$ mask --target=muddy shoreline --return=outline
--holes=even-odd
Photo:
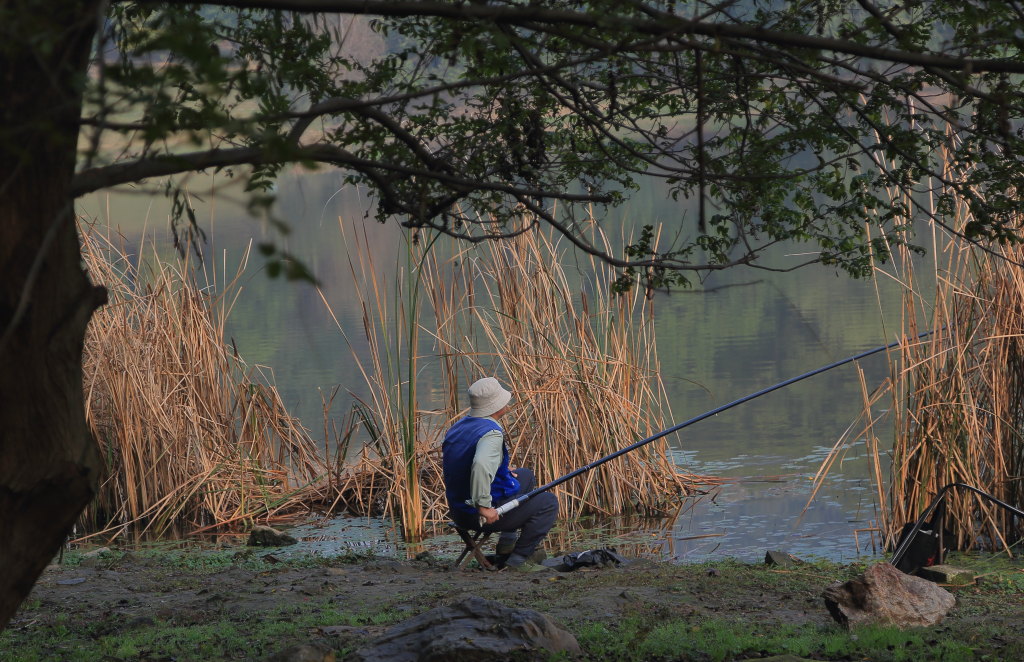
[[[627,566],[534,575],[451,568],[452,557],[427,554],[410,561],[359,555],[278,559],[272,551],[243,548],[212,553],[114,551],[48,568],[0,641],[0,658],[19,661],[52,659],[161,660],[261,659],[296,642],[321,641],[337,651],[338,659],[381,633],[388,626],[437,606],[476,596],[543,613],[578,637],[589,659],[616,659],[640,650],[657,627],[686,636],[711,626],[766,637],[763,650],[735,652],[731,657],[691,648],[664,659],[749,659],[778,654],[772,633],[798,632],[825,642],[831,637],[849,640],[830,658],[826,644],[808,643],[814,659],[864,659],[859,637],[834,625],[825,608],[820,592],[831,582],[848,579],[863,571],[863,566],[816,563],[784,568],[727,561],[719,564],[680,565],[648,560],[631,560]],[[1021,569],[1009,568],[1009,579],[985,577],[980,585],[956,589],[957,605],[941,626],[914,632],[914,644],[889,644],[868,658],[880,659],[932,659],[929,647],[943,647],[945,659],[1014,659],[1024,647],[1024,596],[1017,581]],[[198,632],[196,642],[175,643],[189,631]],[[615,641],[626,642],[626,648],[614,650]],[[217,645],[204,645],[203,636]]]

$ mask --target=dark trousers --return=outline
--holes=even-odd
[[[503,515],[495,523],[482,527],[485,532],[501,532],[505,534],[500,537],[504,540],[510,534],[519,533],[512,553],[524,557],[529,557],[541,542],[553,525],[557,517],[558,509],[557,497],[549,491],[535,496]],[[536,478],[531,469],[517,467],[514,471],[521,487],[516,497],[526,494],[536,487]],[[452,512],[453,520],[462,528],[481,529],[478,516],[461,512]],[[513,499],[507,499],[492,505],[496,507]]]

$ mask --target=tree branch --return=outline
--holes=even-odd
[[[971,73],[995,72],[1024,73],[1024,61],[1007,58],[969,58],[873,46],[846,39],[809,35],[743,24],[712,22],[684,17],[650,8],[645,19],[632,16],[614,16],[614,27],[616,31],[670,38],[675,35],[694,34],[717,39],[727,38],[773,44],[784,47],[828,51],[887,62]],[[320,12],[397,17],[431,17],[516,24],[541,30],[543,25],[567,25],[604,30],[613,27],[608,15],[534,6],[441,2],[433,0],[208,0],[201,4],[252,9],[273,9],[298,12]],[[196,4],[187,0],[135,0],[140,4]]]
[[[145,179],[237,165],[257,165],[296,162],[318,162],[347,167],[365,173],[376,171],[388,171],[408,176],[429,178],[464,192],[476,190],[495,191],[512,195],[559,199],[564,201],[606,203],[611,201],[610,196],[565,193],[559,191],[531,188],[523,188],[492,181],[478,181],[443,172],[369,160],[332,145],[319,143],[314,145],[297,146],[284,153],[272,155],[257,147],[221,149],[158,156],[89,169],[76,174],[71,185],[72,196],[78,197],[103,188],[139,181]]]

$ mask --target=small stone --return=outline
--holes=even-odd
[[[622,591],[622,592],[615,596],[615,601],[619,606],[623,606],[637,604],[639,601],[635,595],[625,590]]]
[[[257,546],[276,547],[296,544],[298,541],[293,537],[268,526],[257,525],[251,529],[248,541],[248,546]]]
[[[773,550],[768,550],[765,556],[765,564],[771,566],[787,567],[803,563],[803,561],[785,551]]]
[[[97,557],[103,554],[108,553],[111,551],[109,547],[104,546],[99,548],[94,549],[82,555],[83,560],[84,559]]]
[[[57,580],[55,584],[68,586],[80,584],[86,581],[86,577],[81,577],[75,578]]]
[[[355,626],[339,625],[337,626],[320,626],[317,630],[320,635],[333,638],[372,637],[377,637],[384,633],[387,628],[384,626]]]
[[[100,547],[84,554],[81,560],[80,567],[93,568],[101,565],[105,559],[103,558],[105,554],[109,554],[111,551],[109,547]]]
[[[367,636],[370,634],[368,628],[361,626],[351,626],[341,625],[339,626],[322,626],[318,628],[319,634],[329,637],[341,637],[354,635],[361,636]]]
[[[325,575],[330,576],[338,576],[347,574],[347,570],[343,568],[329,567],[325,569]]]
[[[917,575],[923,578],[936,583],[961,586],[975,584],[975,578],[972,571],[943,564],[920,568]]]

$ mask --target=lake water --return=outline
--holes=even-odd
[[[676,460],[686,471],[729,478],[731,482],[691,505],[668,527],[632,524],[633,543],[678,560],[701,560],[727,556],[757,561],[767,549],[783,549],[799,556],[846,560],[872,553],[869,535],[854,532],[871,527],[875,514],[862,443],[854,445],[809,506],[810,479],[834,443],[860,412],[861,395],[856,370],[849,364],[752,401],[685,429],[672,443]],[[786,379],[896,339],[899,294],[886,282],[856,281],[826,268],[813,266],[789,273],[735,269],[716,274],[693,290],[656,296],[656,330],[662,374],[675,422],[684,420]],[[290,224],[293,232],[276,243],[306,261],[323,285],[324,294],[355,347],[350,349],[313,286],[268,279],[256,251],[242,279],[242,290],[229,320],[229,334],[246,362],[268,366],[287,404],[319,438],[322,425],[321,390],[343,387],[334,411],[345,412],[350,395],[367,394],[353,355],[364,351],[360,317],[339,222],[350,229],[365,225],[377,265],[394,267],[401,244],[395,226],[380,226],[367,215],[371,203],[361,192],[342,187],[339,175],[329,174],[290,174],[280,182],[278,216]],[[218,282],[227,280],[249,242],[276,237],[268,225],[250,218],[235,200],[243,198],[230,182],[216,182],[217,196],[209,194],[210,180],[193,186],[201,225],[210,238],[205,252],[221,265]],[[164,252],[170,245],[166,202],[160,195],[141,192],[96,196],[80,201],[79,212],[120,229],[134,246],[146,235]],[[678,222],[684,212],[657,191],[645,191],[608,218],[613,223]],[[871,388],[885,376],[884,358],[880,354],[862,361]],[[773,257],[781,266],[803,260],[797,245]],[[420,402],[426,409],[443,403]]]

